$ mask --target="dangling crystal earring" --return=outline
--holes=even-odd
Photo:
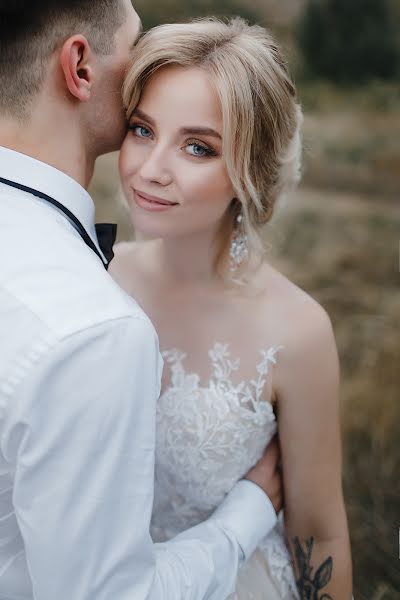
[[[236,219],[236,226],[233,233],[231,242],[230,251],[230,269],[231,273],[235,272],[248,257],[248,238],[244,231],[242,224],[243,220],[243,216],[241,212]]]

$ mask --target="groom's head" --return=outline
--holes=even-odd
[[[122,138],[124,124],[120,91],[130,51],[139,34],[140,21],[129,0],[0,0],[0,116],[27,124],[32,116],[46,110],[51,115],[63,115],[71,120],[71,127],[84,131],[93,153],[100,154],[117,148]]]

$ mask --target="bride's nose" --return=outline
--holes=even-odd
[[[139,173],[142,178],[148,182],[157,183],[164,186],[169,185],[173,179],[171,170],[168,163],[167,151],[158,146],[154,146],[146,157],[141,166]]]

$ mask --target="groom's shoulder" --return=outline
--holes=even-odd
[[[145,321],[151,324],[144,312],[114,281],[106,271],[96,255],[82,244],[80,248],[70,246],[68,259],[60,249],[55,249],[52,256],[43,256],[33,251],[32,255],[23,257],[13,256],[7,263],[7,267],[0,279],[1,285],[18,305],[23,305],[30,313],[59,338],[67,337],[77,332],[105,323],[123,319]]]

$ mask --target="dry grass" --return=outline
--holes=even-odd
[[[391,105],[386,109],[379,112],[368,110],[368,103],[364,100],[364,107],[359,102],[355,111],[352,100],[357,103],[359,96],[347,97],[347,104],[342,95],[330,100],[331,104],[321,96],[319,110],[311,113],[307,112],[304,127],[305,167],[304,180],[308,185],[337,190],[350,190],[374,196],[398,196],[400,188],[400,103]],[[307,109],[307,97],[312,95],[308,89],[304,101]]]

